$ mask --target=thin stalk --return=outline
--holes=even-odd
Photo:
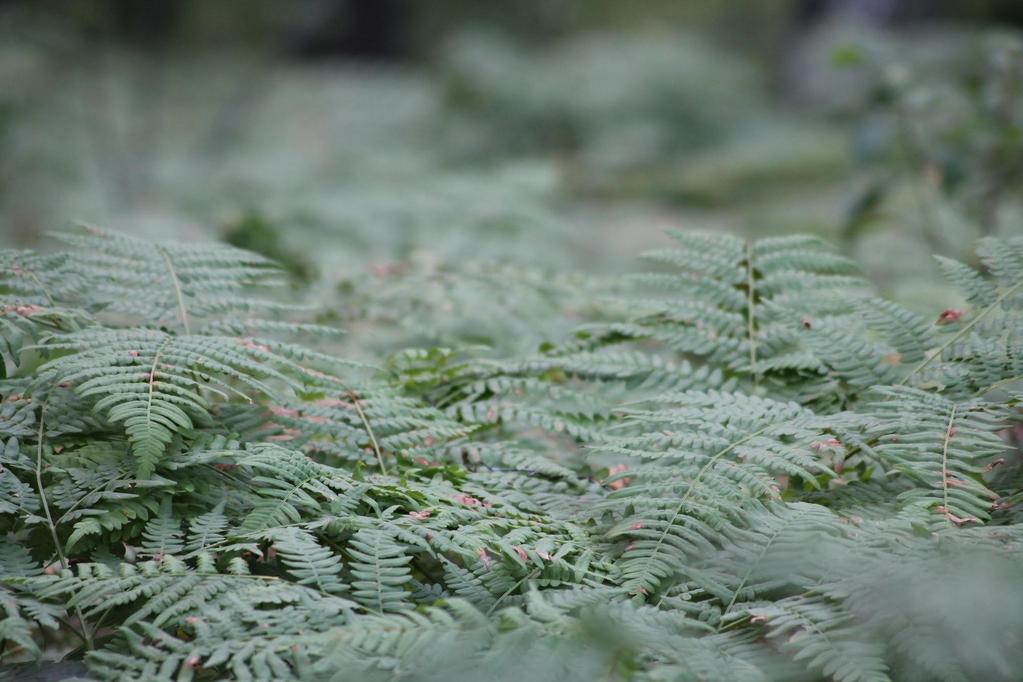
[[[190,335],[190,327],[186,308],[184,302],[183,292],[176,271],[173,266],[170,256],[164,248],[159,249],[171,278],[176,297],[177,305],[184,330],[186,335]]]
[[[523,577],[502,594],[498,598],[485,614],[489,617],[496,609],[499,604],[508,596],[518,588],[525,582],[534,578],[540,573],[539,569],[535,569],[531,572]]]
[[[949,339],[938,349],[918,364],[900,383],[900,385],[905,385],[909,379],[925,368],[936,358],[940,357],[948,347],[961,338],[967,333],[991,312],[999,306],[1007,298],[1023,287],[1023,280],[1014,285],[1004,292],[992,303],[975,316],[973,320]]]
[[[951,410],[943,444],[942,455],[942,462],[941,466],[942,470],[943,504],[944,513],[949,526],[953,526],[951,511],[949,508],[949,483],[948,456],[949,444],[954,432],[954,422],[958,405],[953,404]]]
[[[155,380],[161,354],[166,346],[170,343],[171,337],[168,337],[156,351],[149,375],[148,382],[148,391],[147,396],[145,424],[152,425],[152,410],[155,392]]]
[[[353,392],[349,392],[348,394],[359,417],[367,433],[381,470],[382,474],[387,475],[387,471],[381,451],[372,428],[361,407],[357,395]]]
[[[655,555],[659,553],[666,537],[682,512],[693,491],[704,475],[719,459],[738,447],[769,430],[773,425],[769,424],[730,444],[711,457],[692,480],[689,487],[676,507],[671,518],[660,535],[650,555]]]
[[[755,569],[763,559],[784,528],[784,527],[776,530],[764,546],[756,559],[748,568],[734,592],[729,602],[721,614],[722,619],[728,614],[737,601],[741,593]],[[723,620],[721,625],[718,628],[719,633],[722,630]]]
[[[980,390],[974,394],[974,397],[981,397],[1004,386],[1009,385],[1015,382],[1023,381],[1023,375],[1006,378],[996,382]]]
[[[49,507],[42,481],[42,463],[45,416],[45,405],[40,412],[37,449],[36,480],[40,498],[57,555],[63,570],[67,570],[69,566],[60,543]],[[79,607],[75,605],[74,610],[82,629],[81,637],[90,651],[94,649],[93,641],[86,622]]]
[[[757,387],[759,378],[757,368],[757,346],[755,332],[755,293],[753,259],[753,249],[751,240],[746,242],[747,295],[747,328],[749,344],[750,368],[753,379],[754,388]]]
[[[43,284],[35,272],[26,268],[25,272],[30,276],[46,297],[51,307],[56,305],[55,300],[47,288]]]

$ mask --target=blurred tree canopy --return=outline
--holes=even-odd
[[[27,0],[0,0],[0,11],[10,10],[67,27],[87,38],[110,40],[146,49],[163,49],[167,47],[263,50],[299,58],[348,57],[407,60],[433,53],[450,34],[472,26],[496,27],[522,40],[544,42],[581,32],[681,26],[706,33],[732,47],[756,56],[769,56],[783,48],[790,34],[835,12],[851,12],[877,23],[901,25],[922,20],[1023,24],[1023,5],[1016,0],[709,0],[682,3],[671,0],[645,0],[641,3],[626,3],[615,0],[523,0],[512,3],[482,3],[469,0],[434,0],[427,3],[408,0],[294,0],[284,3],[267,0],[238,0],[228,3],[179,0],[172,2],[124,0],[55,0],[44,4]]]

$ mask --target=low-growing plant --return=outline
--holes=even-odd
[[[943,258],[939,265],[967,303],[929,320],[875,295],[854,264],[811,236],[747,240],[721,234],[677,234],[680,249],[650,253],[654,268],[613,301],[596,292],[588,307],[604,314],[531,354],[490,354],[475,346],[409,348],[368,366],[353,362],[341,331],[308,320],[332,318],[271,296],[283,273],[261,256],[225,245],[153,243],[95,230],[62,236],[71,249],[60,253],[0,252],[0,393],[0,661],[13,663],[69,656],[84,659],[89,679],[507,680],[1010,680],[1023,664],[1020,641],[1023,473],[1019,406],[1023,381],[1023,240],[986,238],[978,246],[979,269]]]

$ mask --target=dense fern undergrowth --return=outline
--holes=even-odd
[[[62,656],[85,661],[82,677],[95,680],[523,680],[1011,680],[1023,665],[1023,517],[1023,419],[1023,238],[980,240],[976,267],[943,258],[939,266],[961,295],[935,321],[878,297],[855,265],[812,236],[749,241],[722,234],[676,234],[676,247],[646,254],[644,272],[622,283],[544,283],[573,303],[575,331],[526,354],[490,351],[472,343],[371,353],[350,346],[337,312],[296,303],[285,272],[257,254],[214,244],[155,243],[92,229],[59,235],[64,251],[0,251],[0,393],[0,663],[19,664]],[[499,271],[478,274],[475,290],[537,291],[536,280]],[[394,306],[392,289],[368,305]]]

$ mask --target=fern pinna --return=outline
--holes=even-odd
[[[500,354],[471,346],[407,349],[368,366],[346,361],[346,339],[315,306],[283,305],[266,286],[285,282],[275,266],[255,254],[216,245],[155,244],[94,229],[59,237],[73,250],[49,254],[0,253],[2,392],[0,425],[0,658],[13,665],[69,652],[93,680],[346,679],[811,680],[1010,680],[1023,662],[1020,643],[1023,471],[1019,434],[1023,355],[1023,240],[982,240],[978,268],[942,259],[940,266],[962,295],[932,320],[878,297],[849,262],[812,237],[791,237],[750,242],[726,235],[676,235],[681,248],[649,254],[657,268],[612,302],[597,294],[588,307],[602,314],[532,353]]]

